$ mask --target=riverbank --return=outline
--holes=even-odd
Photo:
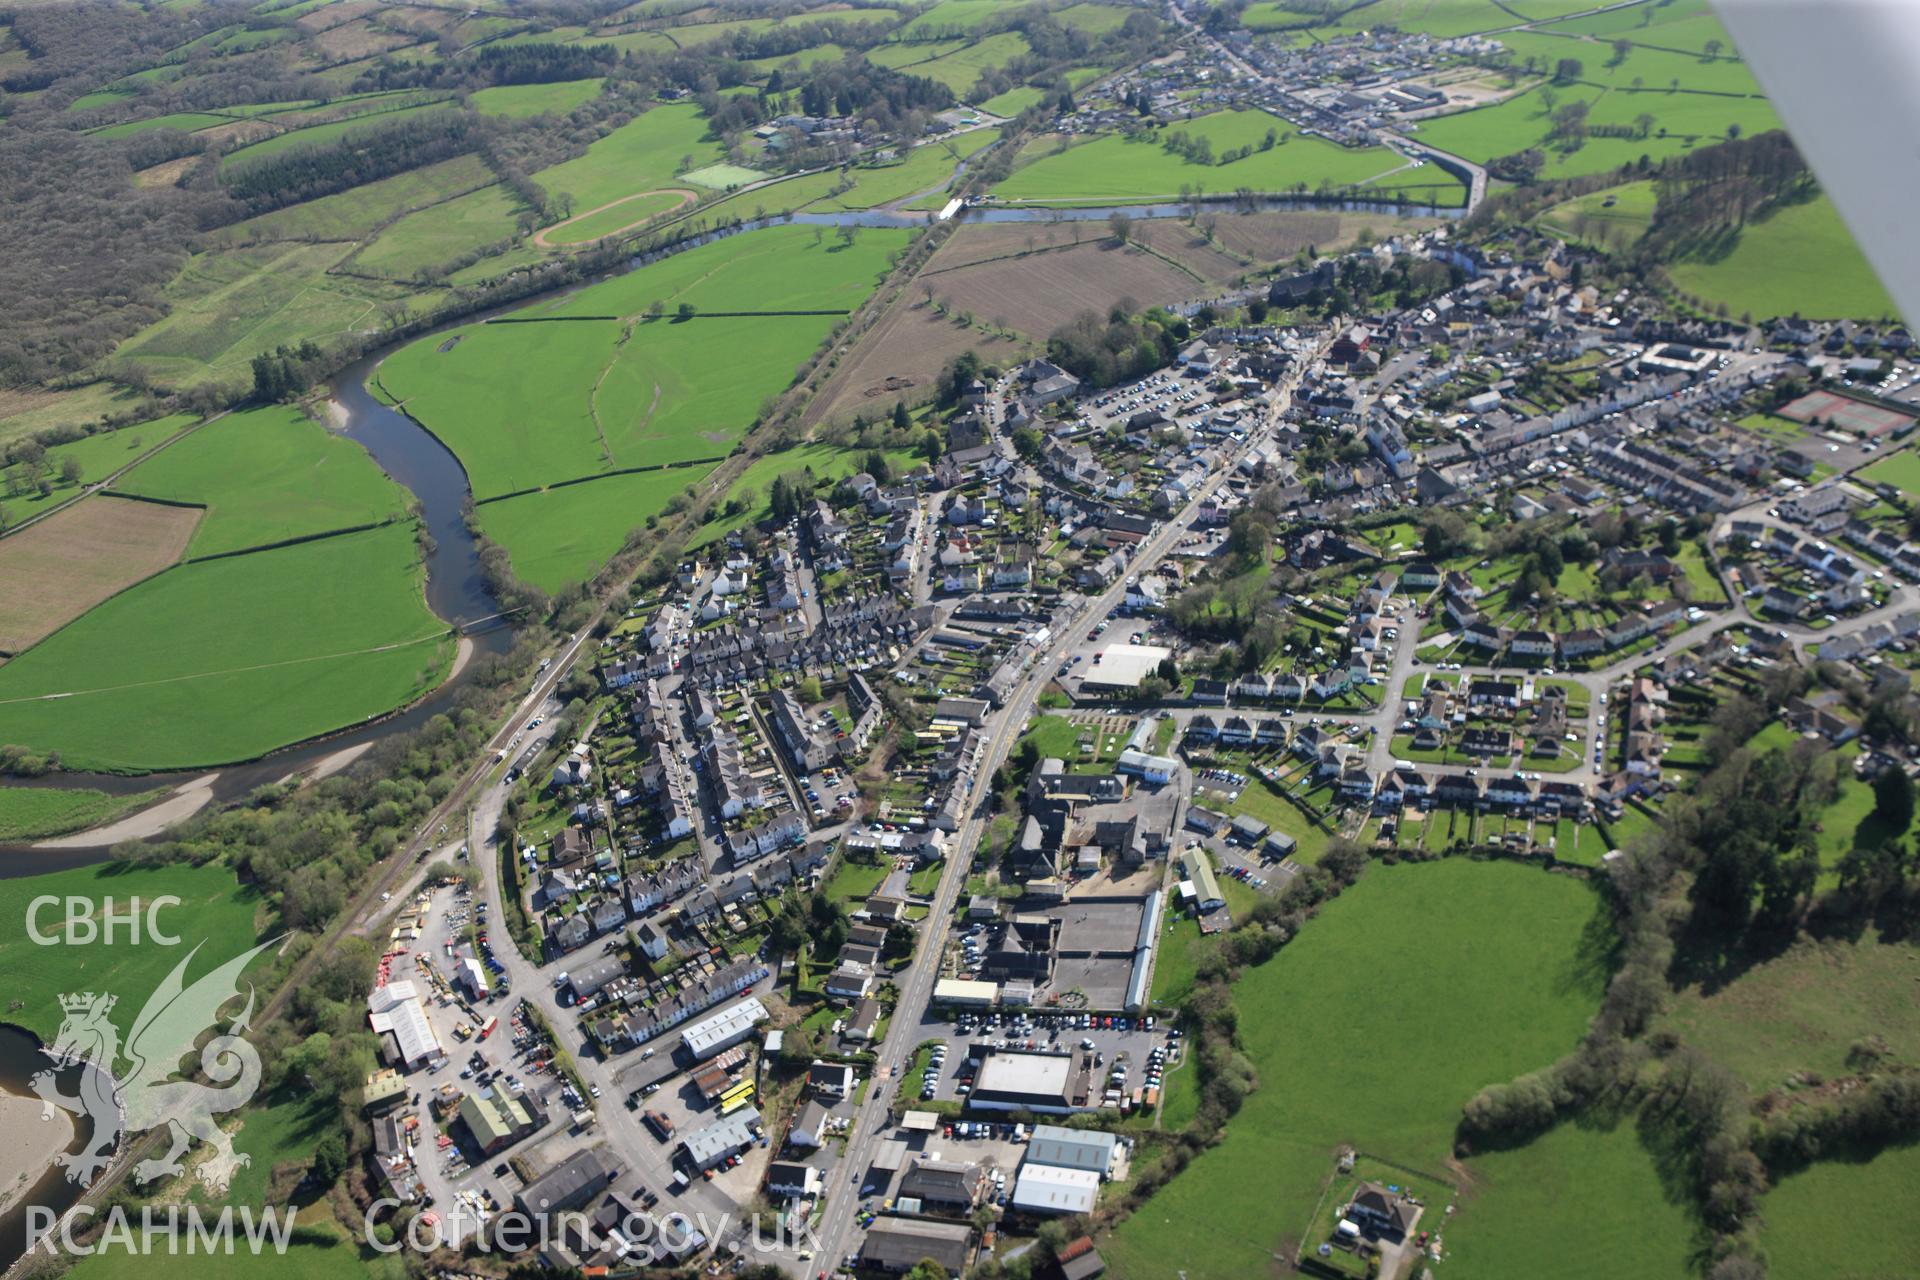
[[[0,1091],[0,1149],[0,1213],[5,1213],[24,1201],[33,1188],[46,1176],[54,1157],[72,1144],[75,1134],[73,1122],[67,1113],[56,1108],[44,1119],[41,1100]]]

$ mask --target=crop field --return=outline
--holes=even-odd
[[[977,228],[969,226],[958,230],[921,278],[951,313],[966,312],[1041,340],[1085,310],[1104,315],[1124,297],[1146,307],[1176,301],[1202,293],[1207,286],[1144,250],[1118,247],[1108,240],[946,269],[939,264],[948,251],[962,246]]]
[[[180,566],[108,599],[0,669],[0,739],[59,752],[70,767],[120,770],[199,766],[250,758],[281,745],[349,725],[404,704],[439,683],[452,659],[453,643],[423,602],[423,576],[411,524],[405,524],[268,551]]]
[[[1747,223],[1729,251],[1710,260],[1696,256],[1670,265],[1669,272],[1676,286],[1711,303],[1724,303],[1734,317],[1749,313],[1756,319],[1795,314],[1807,317],[1873,319],[1896,316],[1895,306],[1828,197],[1822,195],[1808,202],[1786,206]]]
[[[909,290],[896,300],[882,318],[842,362],[811,404],[808,416],[815,421],[857,412],[875,413],[886,410],[897,400],[924,401],[945,362],[972,349],[990,363],[1012,362],[1023,349],[1022,344],[961,324],[958,317],[943,316],[927,303],[922,294]]]
[[[1209,140],[1216,157],[1248,145],[1254,153],[1229,163],[1199,164],[1163,148],[1157,136],[1134,140],[1112,133],[1079,144],[1059,135],[1038,139],[1024,147],[1017,167],[994,191],[1004,199],[1040,203],[1094,203],[1178,197],[1183,186],[1221,195],[1243,186],[1262,192],[1358,186],[1403,166],[1399,156],[1379,147],[1352,149],[1296,134],[1286,122],[1262,112],[1247,110],[1218,113],[1169,128]],[[1430,166],[1414,172],[1444,183],[1446,176]],[[1260,150],[1270,129],[1276,136],[1276,146]]]
[[[93,789],[46,787],[0,786],[0,841],[20,841],[59,835],[96,826],[119,817],[153,798],[153,793],[117,796]]]
[[[1856,942],[1799,940],[1791,948],[1740,973],[1734,980],[1709,992],[1694,985],[1679,992],[1666,1019],[1667,1026],[1741,1077],[1756,1094],[1782,1085],[1791,1074],[1802,1071],[1834,1077],[1846,1075],[1849,1048],[1860,1038],[1876,1033],[1884,1037],[1896,1058],[1920,1062],[1920,1015],[1912,996],[1920,975],[1920,948],[1901,942],[1881,942],[1868,930]]]
[[[409,279],[434,272],[463,257],[508,240],[516,234],[521,205],[507,187],[494,185],[409,213],[392,224],[354,258],[355,270]]]
[[[515,576],[551,593],[572,582],[589,580],[621,547],[629,533],[644,526],[647,516],[661,510],[668,500],[712,470],[709,465],[613,475],[480,505],[475,510],[485,536],[507,549]]]
[[[116,492],[206,506],[207,510],[188,547],[190,557],[204,557],[352,527],[395,520],[406,514],[406,495],[358,444],[330,433],[292,407],[276,406],[232,413],[199,429],[130,471],[116,486]]]
[[[24,1002],[8,1019],[49,1041],[61,1023],[59,993],[87,989],[120,993],[119,1025],[128,1026],[149,993],[185,955],[185,948],[150,945],[64,947],[33,944],[24,927],[31,899],[44,895],[87,898],[98,904],[109,896],[123,903],[134,896],[149,901],[169,894],[182,900],[179,908],[163,908],[158,918],[164,929],[179,934],[187,945],[207,940],[188,973],[197,977],[256,944],[260,924],[256,897],[226,866],[175,864],[150,868],[111,863],[0,881],[0,909],[14,925],[0,934],[0,965],[8,976],[9,997]],[[63,928],[63,913],[44,909],[37,925],[43,934],[58,934]]]
[[[1187,1275],[1190,1280],[1236,1280],[1275,1273],[1275,1252],[1291,1255],[1342,1144],[1419,1169],[1443,1168],[1461,1106],[1478,1088],[1550,1062],[1575,1045],[1605,986],[1612,940],[1596,895],[1578,882],[1512,863],[1455,859],[1423,865],[1374,866],[1270,962],[1244,973],[1234,985],[1241,1043],[1262,1081],[1224,1134],[1100,1246],[1117,1275]],[[1392,975],[1378,999],[1354,999],[1350,983],[1355,972]]]
[[[100,603],[170,566],[182,555],[202,514],[196,510],[94,495],[0,541],[0,596],[9,606],[0,616],[0,653],[21,653]],[[0,707],[0,742],[25,741],[5,733],[10,716]],[[0,667],[0,679],[12,667]]]
[[[1521,1148],[1477,1156],[1469,1163],[1472,1193],[1445,1233],[1448,1268],[1481,1280],[1522,1280],[1549,1275],[1567,1280],[1606,1280],[1623,1275],[1676,1277],[1688,1274],[1690,1261],[1705,1239],[1683,1196],[1670,1194],[1631,1119],[1607,1129],[1566,1122]]]
[[[478,156],[460,157],[257,216],[222,230],[217,237],[230,244],[252,240],[307,238],[346,241],[359,240],[390,219],[495,183],[496,179]]]
[[[1913,1206],[1920,1201],[1920,1145],[1892,1147],[1867,1160],[1842,1158],[1823,1161],[1781,1179],[1761,1202],[1762,1238],[1773,1280],[1888,1280],[1920,1274],[1920,1239],[1911,1228]],[[1848,1231],[1836,1236],[1835,1224],[1848,1221],[1884,1223],[1889,1229]]]
[[[603,81],[597,78],[543,84],[503,85],[477,90],[469,97],[474,109],[484,114],[513,118],[522,118],[545,114],[564,115],[600,94]]]

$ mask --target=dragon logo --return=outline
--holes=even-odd
[[[214,1085],[173,1078],[203,1032],[218,1025],[221,1008],[239,995],[239,975],[272,941],[253,948],[186,987],[183,977],[199,946],[177,965],[140,1010],[123,1047],[109,1016],[118,998],[89,992],[61,996],[64,1019],[53,1045],[43,1051],[57,1066],[36,1073],[28,1083],[43,1103],[42,1119],[51,1119],[54,1107],[89,1119],[93,1135],[86,1149],[56,1156],[71,1181],[88,1186],[109,1162],[122,1134],[137,1134],[168,1125],[172,1144],[163,1156],[138,1163],[132,1173],[139,1184],[182,1171],[181,1159],[195,1138],[213,1149],[212,1157],[198,1166],[198,1177],[213,1194],[223,1193],[235,1172],[250,1162],[214,1118],[250,1102],[262,1078],[258,1051],[241,1036],[253,1011],[254,993],[249,983],[244,1007],[223,1032],[214,1036],[199,1050],[200,1070]],[[59,1067],[83,1066],[76,1094],[62,1093],[57,1078]],[[129,1063],[123,1074],[114,1074],[117,1061]]]

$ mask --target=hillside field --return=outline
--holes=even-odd
[[[1553,1061],[1576,1043],[1605,986],[1612,938],[1596,896],[1580,882],[1511,863],[1453,859],[1430,864],[1375,865],[1272,960],[1241,975],[1233,987],[1242,1046],[1261,1080],[1224,1136],[1115,1231],[1101,1248],[1119,1275],[1188,1275],[1189,1280],[1234,1280],[1271,1273],[1274,1253],[1292,1255],[1341,1144],[1418,1169],[1443,1169],[1462,1104],[1479,1088]],[[1354,988],[1359,975],[1371,975],[1372,994],[1363,998]]]

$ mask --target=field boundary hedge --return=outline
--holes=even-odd
[[[730,454],[716,457],[692,459],[666,463],[620,468],[587,476],[572,478],[472,500],[475,507],[621,476],[704,466],[716,466],[725,461]]]

